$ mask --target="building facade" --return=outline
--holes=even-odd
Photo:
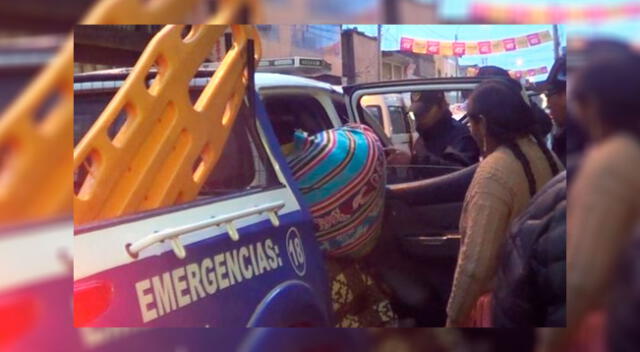
[[[435,77],[435,63],[434,56],[398,51],[383,51],[382,58],[382,80],[389,80],[412,79],[419,78],[430,78]]]
[[[262,60],[284,60],[280,63],[292,62],[290,66],[284,65],[273,67],[264,64],[261,69],[277,72],[302,75],[314,78],[320,78],[328,81],[340,83],[343,72],[342,62],[341,25],[257,25],[262,43]],[[317,65],[300,67],[299,62],[321,63]]]
[[[379,43],[376,37],[369,36],[355,29],[347,29],[342,32],[343,69],[344,83],[351,84],[380,81]]]
[[[458,62],[456,57],[450,56],[445,56],[440,55],[434,56],[435,66],[435,77],[456,77],[459,75],[458,68]]]

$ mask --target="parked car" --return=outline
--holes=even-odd
[[[414,124],[409,114],[408,109],[401,94],[386,94],[384,95],[368,95],[362,98],[361,103],[367,112],[372,115],[383,128],[386,136],[390,138],[393,145],[406,153],[411,154],[414,141],[417,139],[417,135]]]

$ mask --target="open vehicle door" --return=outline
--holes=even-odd
[[[388,165],[388,183],[386,196],[385,237],[391,241],[390,246],[397,246],[399,251],[406,254],[407,266],[415,268],[416,272],[406,280],[396,280],[392,277],[401,277],[402,273],[394,272],[388,275],[393,280],[388,280],[400,305],[407,311],[415,311],[420,325],[429,326],[442,326],[446,317],[444,310],[434,311],[429,308],[412,306],[412,303],[403,301],[403,292],[417,289],[426,290],[425,296],[431,297],[429,307],[445,307],[450,290],[459,248],[458,224],[465,194],[475,171],[475,166],[467,168],[426,165],[408,165]],[[350,118],[367,123],[366,110],[362,103],[363,98],[374,96],[397,95],[406,95],[412,92],[433,90],[444,91],[449,104],[459,110],[470,93],[481,80],[477,78],[450,78],[446,79],[426,79],[369,83],[344,87]],[[411,169],[429,169],[434,176],[428,179],[416,180],[412,175]],[[419,287],[408,287],[401,282],[411,282]]]

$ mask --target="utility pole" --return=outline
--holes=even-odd
[[[551,27],[553,27],[554,50],[554,59],[558,59],[560,55],[560,46],[559,31],[558,24],[555,24]]]
[[[455,65],[455,69],[456,71],[455,75],[456,77],[460,75],[459,63],[459,59],[458,55],[455,54],[455,52],[454,51]],[[454,43],[457,43],[458,39],[458,35],[457,30],[454,37]]]
[[[382,29],[382,25],[378,23],[377,28],[378,48],[378,81],[382,81]]]
[[[459,57],[457,54],[456,56],[454,51],[455,67],[455,71],[456,69],[455,77],[460,76]],[[458,34],[461,27],[461,25],[458,25],[455,32],[454,39],[454,43],[457,43],[458,41]]]

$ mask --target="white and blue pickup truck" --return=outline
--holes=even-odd
[[[279,109],[279,116],[300,111],[296,115],[306,131],[314,133],[340,125],[340,117],[335,110],[331,87],[302,78],[269,74],[257,74],[256,89],[259,94],[254,115],[244,105],[241,109],[219,160],[195,200],[178,205],[87,224],[74,228],[74,300],[77,322],[91,326],[234,327],[255,326],[288,327],[332,326],[329,286],[322,255],[317,243],[310,214],[303,202],[281,151],[263,102]],[[126,76],[126,71],[77,75],[74,82],[76,134],[83,134],[81,128],[92,124]],[[165,234],[177,235],[185,251],[180,254],[172,244],[161,240]],[[196,77],[191,82],[191,93],[198,94],[207,79]],[[324,120],[315,119],[314,111],[325,113]],[[274,83],[279,77],[281,82],[276,88]],[[287,105],[278,100],[287,97]],[[103,302],[97,310],[95,302]]]

